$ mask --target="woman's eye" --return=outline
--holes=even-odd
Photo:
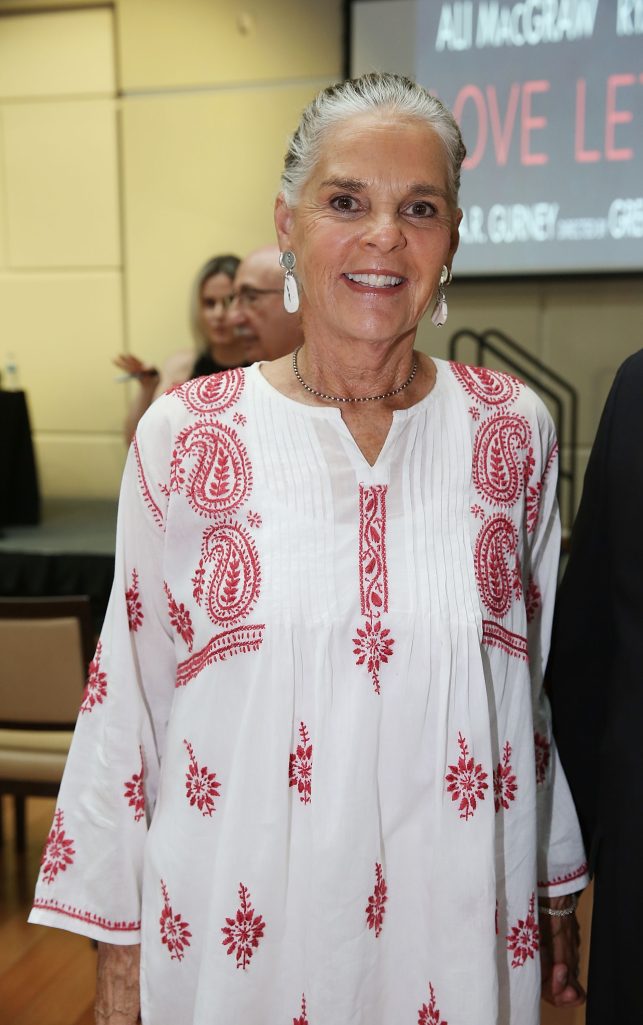
[[[337,196],[331,200],[331,206],[342,212],[355,212],[359,207],[356,199],[349,195]]]
[[[434,216],[436,212],[435,207],[427,202],[423,201],[416,201],[407,207],[407,211],[411,216],[421,218],[428,218]]]

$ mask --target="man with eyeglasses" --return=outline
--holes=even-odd
[[[293,351],[303,340],[300,318],[298,314],[287,314],[283,304],[283,272],[279,266],[279,248],[275,244],[254,250],[242,260],[235,277],[234,290],[228,313],[228,318],[236,336],[243,340],[247,362],[251,363],[260,360],[274,360]]]

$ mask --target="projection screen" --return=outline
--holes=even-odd
[[[643,0],[527,0],[506,3],[471,0],[443,3],[433,0],[352,0],[350,66],[353,75],[374,69],[407,73],[441,97],[459,121],[468,151],[463,171],[460,204],[464,213],[458,262],[458,274],[485,275],[640,272],[643,268]]]

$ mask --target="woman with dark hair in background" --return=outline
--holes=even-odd
[[[194,280],[190,300],[190,325],[197,348],[196,359],[194,348],[181,350],[168,358],[160,371],[131,354],[122,354],[114,360],[115,364],[138,381],[139,389],[129,408],[125,423],[125,437],[129,445],[141,417],[154,400],[170,388],[193,378],[219,372],[244,364],[243,343],[236,339],[227,318],[227,310],[232,298],[234,277],[240,262],[237,256],[225,254],[210,259],[200,268]]]

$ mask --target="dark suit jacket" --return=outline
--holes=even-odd
[[[643,349],[621,365],[606,403],[586,473],[582,500],[574,527],[568,565],[559,591],[548,675],[557,744],[577,807],[595,881],[595,894],[587,1025],[641,1025],[643,1021],[643,926],[640,919],[643,912]]]

